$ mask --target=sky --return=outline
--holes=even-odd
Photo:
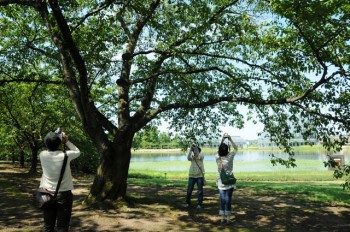
[[[260,123],[256,124],[252,124],[254,123],[247,121],[249,122],[245,122],[245,127],[242,129],[241,130],[236,128],[230,127],[223,127],[222,130],[225,134],[225,132],[229,134],[231,136],[239,136],[246,140],[255,140],[259,138],[258,133],[263,131],[264,126]]]

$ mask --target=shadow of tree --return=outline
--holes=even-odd
[[[188,209],[184,208],[186,189],[182,187],[166,185],[159,185],[141,186],[129,184],[128,193],[134,203],[133,207],[124,206],[116,210],[103,211],[84,207],[81,203],[86,196],[92,180],[90,176],[77,176],[75,183],[73,214],[71,224],[71,231],[350,231],[350,226],[348,222],[350,215],[350,206],[335,206],[300,200],[300,195],[293,195],[272,190],[260,193],[248,188],[239,188],[233,193],[232,212],[232,224],[223,224],[219,222],[218,211],[219,196],[217,188],[211,186],[204,186],[204,209],[196,209],[195,206]],[[32,207],[31,194],[39,182],[40,174],[34,175],[29,174],[17,168],[9,172],[0,163],[0,184],[1,188],[0,201],[0,230],[13,231],[40,231],[43,221],[41,212]],[[196,188],[193,193],[192,200],[196,201]]]
[[[36,210],[32,205],[32,194],[38,182],[36,179],[40,176],[37,175],[26,173],[22,170],[19,172],[3,172],[4,168],[2,166],[0,169],[0,184],[1,188],[0,201],[0,207],[1,211],[0,218],[0,230],[4,228],[12,227],[18,230],[21,228],[26,228],[26,231],[38,231],[38,229],[41,225],[42,214],[41,211]]]

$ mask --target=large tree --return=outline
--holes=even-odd
[[[257,115],[253,120],[264,123],[266,132],[292,155],[288,142],[294,133],[302,133],[306,139],[311,134],[322,140],[329,149],[334,145],[329,136],[349,133],[349,27],[349,2],[343,0],[321,1],[284,0],[256,1],[221,0],[169,1],[154,0],[104,1],[89,0],[85,1],[31,0],[0,0],[1,12],[1,72],[2,82],[17,81],[48,81],[51,73],[56,78],[61,75],[84,127],[99,151],[101,159],[87,202],[91,203],[125,197],[133,136],[144,127],[162,118],[168,121],[173,129],[189,136],[198,134],[205,135],[217,130],[218,126],[224,124],[242,127],[245,115],[239,111],[239,105],[248,106],[250,114]],[[31,57],[36,57],[38,65],[21,79],[16,75]],[[292,165],[294,160],[291,156],[285,165]],[[337,140],[337,148],[341,147],[343,140]]]

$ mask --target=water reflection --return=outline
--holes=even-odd
[[[146,153],[144,154],[133,154],[130,162],[152,162],[173,161],[187,161],[187,153]],[[245,151],[243,152],[238,152],[235,158],[236,161],[243,161],[245,162],[271,160],[271,156],[270,156],[272,152],[265,151]],[[327,154],[324,152],[295,152],[295,159],[306,160],[314,160],[327,161]],[[203,153],[205,157],[205,161],[215,161],[215,153]],[[276,157],[283,158],[288,158],[288,154],[281,152],[273,152]],[[350,152],[344,152],[340,153],[344,156],[346,164],[350,157]]]
[[[234,164],[233,163],[235,172],[260,172],[289,171],[293,172],[296,171],[325,171],[329,169],[324,166],[323,162],[328,160],[327,154],[324,152],[296,152],[295,156],[297,167],[295,168],[286,169],[286,167],[281,165],[273,166],[270,161],[271,157],[271,152],[263,151],[240,151],[236,156]],[[131,161],[131,168],[168,172],[169,171],[178,171],[187,172],[191,162],[187,162],[187,153],[183,152],[184,153],[153,153],[133,154]],[[217,172],[217,167],[215,161],[215,157],[216,153],[204,153],[205,157],[204,163],[206,172]],[[349,163],[350,155],[350,150],[340,152],[340,155],[344,155],[344,159],[345,163]],[[274,152],[274,156],[281,158],[288,158],[287,154],[280,152]]]

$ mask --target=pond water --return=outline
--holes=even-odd
[[[181,153],[154,153],[132,154],[131,162],[131,166],[140,169],[149,169],[163,171],[163,170],[174,171],[186,171],[190,163],[187,160],[187,152]],[[235,171],[245,172],[248,171],[268,171],[287,170],[284,166],[279,165],[277,166],[273,166],[270,161],[271,157],[271,152],[263,151],[242,151],[237,153],[234,163],[234,167]],[[319,152],[296,152],[294,157],[296,160],[297,168],[288,169],[292,171],[313,171],[317,170],[324,171],[328,169],[324,166],[323,162],[328,160],[328,155],[324,152]],[[215,153],[203,153],[205,157],[204,161],[206,172],[216,172]],[[349,150],[336,155],[343,155],[345,164],[349,163],[350,157],[350,153]],[[272,152],[276,157],[283,158],[288,158],[288,155],[282,152]]]
[[[142,154],[133,154],[130,162],[151,162],[174,161],[187,161],[187,153],[146,153]],[[247,162],[252,161],[256,162],[257,161],[270,160],[272,152],[260,151],[246,151],[242,152],[238,152],[235,158],[235,161],[243,161]],[[299,152],[295,152],[295,159],[308,160],[314,160],[327,161],[327,154],[323,152],[307,152],[303,153]],[[205,161],[215,161],[215,153],[203,153],[205,157]],[[289,156],[282,152],[273,152],[274,155],[280,158],[286,158]],[[344,152],[339,155],[344,155],[345,161],[346,163],[350,158],[350,152]]]

